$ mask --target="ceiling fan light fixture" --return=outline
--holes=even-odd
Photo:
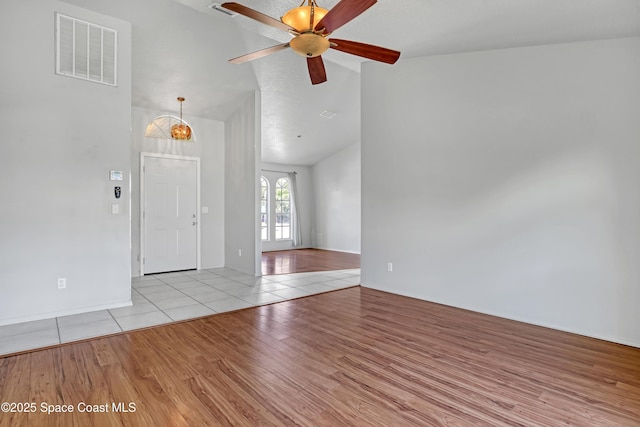
[[[293,51],[306,58],[311,84],[316,85],[327,81],[326,70],[321,55],[330,48],[364,58],[389,64],[395,64],[401,52],[377,46],[348,40],[334,39],[327,38],[331,33],[360,15],[378,1],[376,0],[340,0],[330,11],[319,7],[315,0],[302,0],[299,6],[288,11],[278,20],[246,6],[233,2],[222,3],[222,7],[233,11],[253,20],[287,32],[293,36],[290,42],[281,44],[230,59],[230,63],[239,64],[266,56],[290,47]]]
[[[175,124],[171,128],[171,135],[172,139],[177,140],[187,140],[187,141],[191,140],[191,133],[192,135],[191,129],[182,119],[182,104],[186,99],[183,97],[178,97],[177,99],[180,104],[180,122]]]
[[[281,21],[293,28],[300,33],[312,31],[316,25],[328,12],[326,9],[318,7],[314,0],[308,0],[307,5],[294,8],[285,13],[281,18]],[[313,12],[313,21],[311,16]],[[304,0],[302,4],[306,3]]]
[[[318,56],[325,52],[330,46],[329,40],[319,35],[312,33],[303,33],[292,39],[289,44],[292,50],[301,55],[309,58]]]

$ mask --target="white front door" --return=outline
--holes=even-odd
[[[198,171],[197,159],[189,159],[148,156],[143,156],[143,211],[142,215],[143,227],[143,274],[194,269],[197,269],[197,255],[198,229],[197,225],[198,199],[197,195]]]

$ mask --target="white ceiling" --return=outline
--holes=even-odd
[[[132,24],[133,44],[133,105],[172,113],[178,109],[177,96],[185,96],[184,115],[224,120],[251,91],[260,89],[262,100],[262,159],[267,162],[302,165],[311,165],[360,138],[360,58],[332,50],[323,54],[328,82],[312,86],[309,80],[305,59],[289,49],[240,65],[228,64],[228,59],[288,41],[289,34],[240,16],[229,17],[208,7],[212,0],[65,0],[70,3],[125,20]],[[380,0],[374,6],[333,34],[337,38],[353,40],[402,51],[399,62],[412,57],[640,35],[640,0]],[[237,2],[278,19],[288,9],[298,6],[301,0],[237,0]],[[317,0],[321,7],[331,9],[339,0]],[[335,118],[327,119],[319,116],[324,110],[336,113]]]

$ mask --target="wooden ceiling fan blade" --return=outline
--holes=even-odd
[[[401,52],[381,47],[353,41],[337,39],[329,39],[330,47],[337,50],[369,59],[390,64],[394,64],[398,59],[401,53]]]
[[[224,8],[240,14],[249,18],[253,19],[262,23],[268,25],[278,28],[285,31],[295,31],[295,29],[284,23],[280,21],[267,15],[245,6],[234,2],[228,2],[221,5]]]
[[[352,20],[377,2],[377,0],[342,0],[331,9],[317,24],[314,29],[318,31],[324,28],[324,34],[330,33]]]
[[[326,73],[323,61],[321,56],[317,56],[315,57],[307,58],[307,63],[310,77],[313,85],[319,84],[327,81]]]
[[[251,53],[240,56],[229,60],[229,62],[235,64],[239,64],[257,59],[280,51],[285,49],[289,47],[289,43],[274,46]]]

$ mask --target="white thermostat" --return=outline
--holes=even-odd
[[[121,171],[117,171],[111,170],[110,173],[110,180],[113,181],[122,181],[123,179],[123,172]]]

